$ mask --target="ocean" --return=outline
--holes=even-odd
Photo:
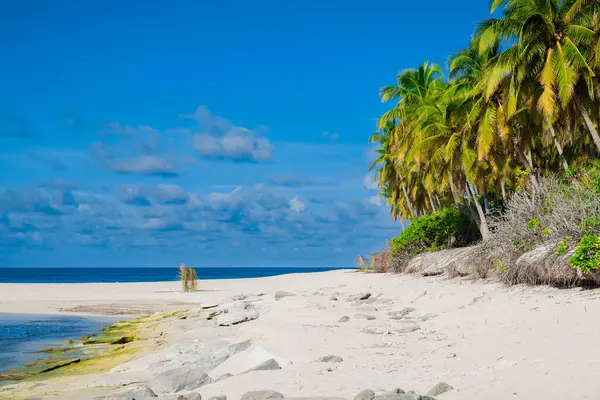
[[[92,318],[71,316],[27,315],[0,313],[0,374],[15,368],[22,367],[25,363],[46,358],[44,354],[36,353],[37,350],[56,346],[69,339],[76,339],[84,335],[92,335],[100,332],[102,327],[117,322],[119,318],[109,317],[96,317]]]
[[[0,283],[105,283],[128,282],[153,282],[174,281],[178,280],[178,267],[160,268],[113,268],[0,268]],[[295,273],[306,273],[327,271],[342,268],[322,267],[236,267],[232,268],[210,267],[196,268],[199,279],[230,279],[264,277]]]

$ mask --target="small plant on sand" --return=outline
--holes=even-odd
[[[600,268],[600,239],[597,235],[591,234],[583,237],[578,243],[575,249],[575,254],[570,259],[570,263],[572,267],[580,271],[585,275],[591,272],[597,272]]]
[[[197,290],[197,275],[195,269],[186,267],[185,264],[181,264],[179,271],[179,278],[182,284],[182,290],[185,292],[193,292]]]
[[[189,287],[189,291],[193,292],[197,291],[197,276],[196,272],[194,268],[188,268],[188,277]]]
[[[571,238],[569,237],[565,238],[563,238],[561,242],[557,248],[555,253],[557,254],[555,255],[561,255],[565,253],[568,249],[568,245]]]

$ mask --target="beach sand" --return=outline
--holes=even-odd
[[[158,311],[187,310],[197,316],[160,326],[166,335],[166,343],[149,351],[151,355],[137,363],[133,361],[108,373],[48,380],[43,387],[22,383],[15,387],[33,397],[68,399],[94,398],[109,386],[153,379],[152,363],[177,365],[178,357],[187,357],[186,361],[196,362],[193,357],[205,343],[216,346],[250,340],[253,346],[229,357],[209,373],[212,378],[228,373],[234,376],[200,387],[197,391],[206,399],[211,396],[225,395],[232,400],[251,390],[273,389],[289,397],[337,396],[351,399],[362,390],[369,389],[381,394],[399,388],[425,394],[438,382],[446,382],[455,388],[439,396],[441,400],[470,399],[504,400],[509,399],[599,399],[600,393],[597,376],[600,364],[600,290],[521,286],[507,287],[500,284],[439,277],[421,277],[365,274],[352,271],[333,271],[252,279],[201,281],[197,293],[181,293],[179,283],[67,284],[0,284],[0,312],[136,315]],[[231,302],[232,297],[239,295],[259,313],[258,319],[227,327],[218,326],[216,318],[209,321],[204,317],[212,308],[198,315],[199,307]],[[247,369],[273,357],[282,369],[244,373]],[[343,361],[332,363],[315,362],[327,354],[340,357]],[[295,295],[275,299],[275,291],[285,291]],[[371,293],[369,300],[355,299],[361,293]],[[347,322],[339,322],[344,315],[350,318]]]

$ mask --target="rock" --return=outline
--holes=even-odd
[[[377,311],[377,308],[373,306],[369,305],[362,305],[358,307],[357,306],[357,311],[365,313],[368,313]]]
[[[333,294],[330,298],[330,300],[335,301],[339,300],[338,299],[338,297],[334,295]]]
[[[249,348],[252,344],[252,340],[251,339],[239,343],[233,344],[228,347],[229,354],[232,356],[245,350]]]
[[[401,393],[403,394],[393,393],[387,393],[389,394],[378,395],[380,396],[375,396],[373,400],[419,400],[419,397],[411,394],[407,394]]]
[[[368,314],[355,314],[354,318],[355,317],[357,319],[361,319],[372,320],[376,319],[376,317]]]
[[[178,318],[181,320],[185,320],[189,317],[187,316],[183,315],[185,316],[179,316]]]
[[[227,396],[225,395],[221,395],[219,396],[213,396],[208,399],[209,400],[227,400]]]
[[[393,330],[395,331],[395,332],[400,334],[409,333],[413,332],[420,329],[420,327],[415,325],[413,326],[409,326]]]
[[[282,394],[272,390],[264,390],[260,391],[254,391],[248,392],[243,395],[240,400],[266,400],[281,399],[284,397]]]
[[[252,371],[273,370],[277,370],[281,369],[281,368],[275,359],[270,359],[266,361],[244,372],[245,373],[252,372]]]
[[[288,292],[284,291],[276,291],[274,296],[275,300],[279,300],[285,297],[289,297],[294,296],[296,295],[293,293]]]
[[[197,392],[188,392],[190,393],[182,394],[180,395],[180,399],[177,400],[202,400],[201,394]]]
[[[347,316],[343,316],[338,322],[339,323],[344,323],[349,321],[351,319]]]
[[[368,389],[361,392],[353,398],[355,399],[353,400],[373,400],[375,396],[375,392],[372,390]]]
[[[403,389],[397,388],[393,390],[389,393],[394,394],[405,394],[405,391]]]
[[[424,322],[437,316],[437,315],[432,313],[428,313],[419,318],[419,320]]]
[[[284,399],[289,400],[346,400],[345,398],[339,397],[287,397]]]
[[[229,373],[225,373],[225,374],[219,376],[214,379],[214,382],[216,382],[224,380],[232,377],[233,375]]]
[[[200,371],[193,366],[188,365],[183,367],[173,369],[162,372],[149,379],[149,383],[154,391],[160,393],[174,393],[182,391],[191,391],[212,382],[212,379],[204,372]]]
[[[257,319],[259,316],[259,312],[256,310],[251,310],[247,311],[238,311],[230,312],[222,314],[217,317],[217,324],[220,326],[230,326]]]
[[[213,308],[218,307],[219,303],[213,302],[206,302],[208,303],[203,303],[200,305],[201,309],[209,309]]]
[[[448,384],[444,382],[440,382],[431,389],[427,394],[429,396],[438,396],[444,393],[454,389],[453,387]]]
[[[156,399],[159,397],[148,387],[137,387],[139,388],[130,389],[110,394],[106,396],[98,397],[94,400],[139,400]]]
[[[133,399],[138,400],[143,400],[152,398],[156,398],[158,397],[151,388],[147,387],[142,387],[144,388],[140,388],[132,390],[131,394]]]
[[[388,312],[387,315],[390,316],[390,319],[402,319],[406,317],[409,314],[415,311],[415,309],[410,307],[408,307],[401,310],[397,311]]]
[[[365,292],[364,293],[360,293],[356,295],[352,295],[348,297],[348,301],[350,302],[357,301],[364,301],[370,298],[371,297],[371,293]]]
[[[236,301],[245,300],[248,296],[244,294],[238,294],[240,295],[235,295],[230,298],[232,301]]]
[[[177,394],[168,394],[164,395],[159,396],[159,400],[185,400],[185,398],[183,395]],[[134,398],[134,400],[137,400],[137,398]]]
[[[324,356],[318,359],[317,362],[328,363],[338,363],[343,362],[343,359],[341,357],[334,355],[326,355],[328,356]]]

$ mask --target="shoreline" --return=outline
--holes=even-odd
[[[10,388],[12,398],[34,397],[67,400],[105,396],[107,392],[147,385],[160,395],[173,392],[157,383],[165,370],[185,371],[189,364],[204,369],[210,380],[191,390],[206,398],[223,395],[235,400],[248,391],[272,389],[289,397],[336,396],[351,399],[362,390],[370,389],[380,394],[399,388],[425,394],[436,384],[444,382],[455,388],[435,398],[440,400],[485,399],[573,398],[592,399],[600,397],[595,374],[600,363],[600,337],[589,333],[600,331],[600,321],[593,317],[600,312],[600,290],[562,289],[545,286],[532,287],[522,286],[508,287],[496,282],[403,275],[357,274],[352,270],[334,271],[252,279],[200,281],[200,293],[175,293],[165,284],[143,284],[131,286],[131,290],[92,292],[88,283],[84,291],[74,290],[53,302],[68,299],[69,306],[100,304],[109,300],[116,308],[152,298],[156,307],[188,309],[178,317],[162,318],[150,327],[155,337],[138,343],[142,352],[117,367],[89,374],[51,378],[41,387],[35,382],[23,382]],[[42,302],[56,295],[56,286],[49,286],[20,302]],[[241,315],[250,319],[234,326],[220,326],[223,318]],[[272,359],[279,368],[252,372],[247,371]],[[0,305],[6,305],[7,296],[0,285]],[[324,363],[317,360],[329,356],[343,361]],[[206,366],[207,360],[220,360],[217,365]],[[227,353],[233,344],[237,353]],[[219,310],[229,310],[228,314],[218,314]]]
[[[180,281],[140,282],[130,282],[64,283],[0,283],[0,313],[87,316],[119,316],[132,318],[160,311],[166,312],[173,311],[190,306],[199,306],[208,285],[210,292],[227,290],[234,287],[250,289],[248,284],[270,279],[277,279],[288,276],[298,276],[333,273],[353,273],[359,270],[347,268],[318,272],[302,272],[260,277],[221,279],[198,279],[199,291],[191,293],[182,293]]]

